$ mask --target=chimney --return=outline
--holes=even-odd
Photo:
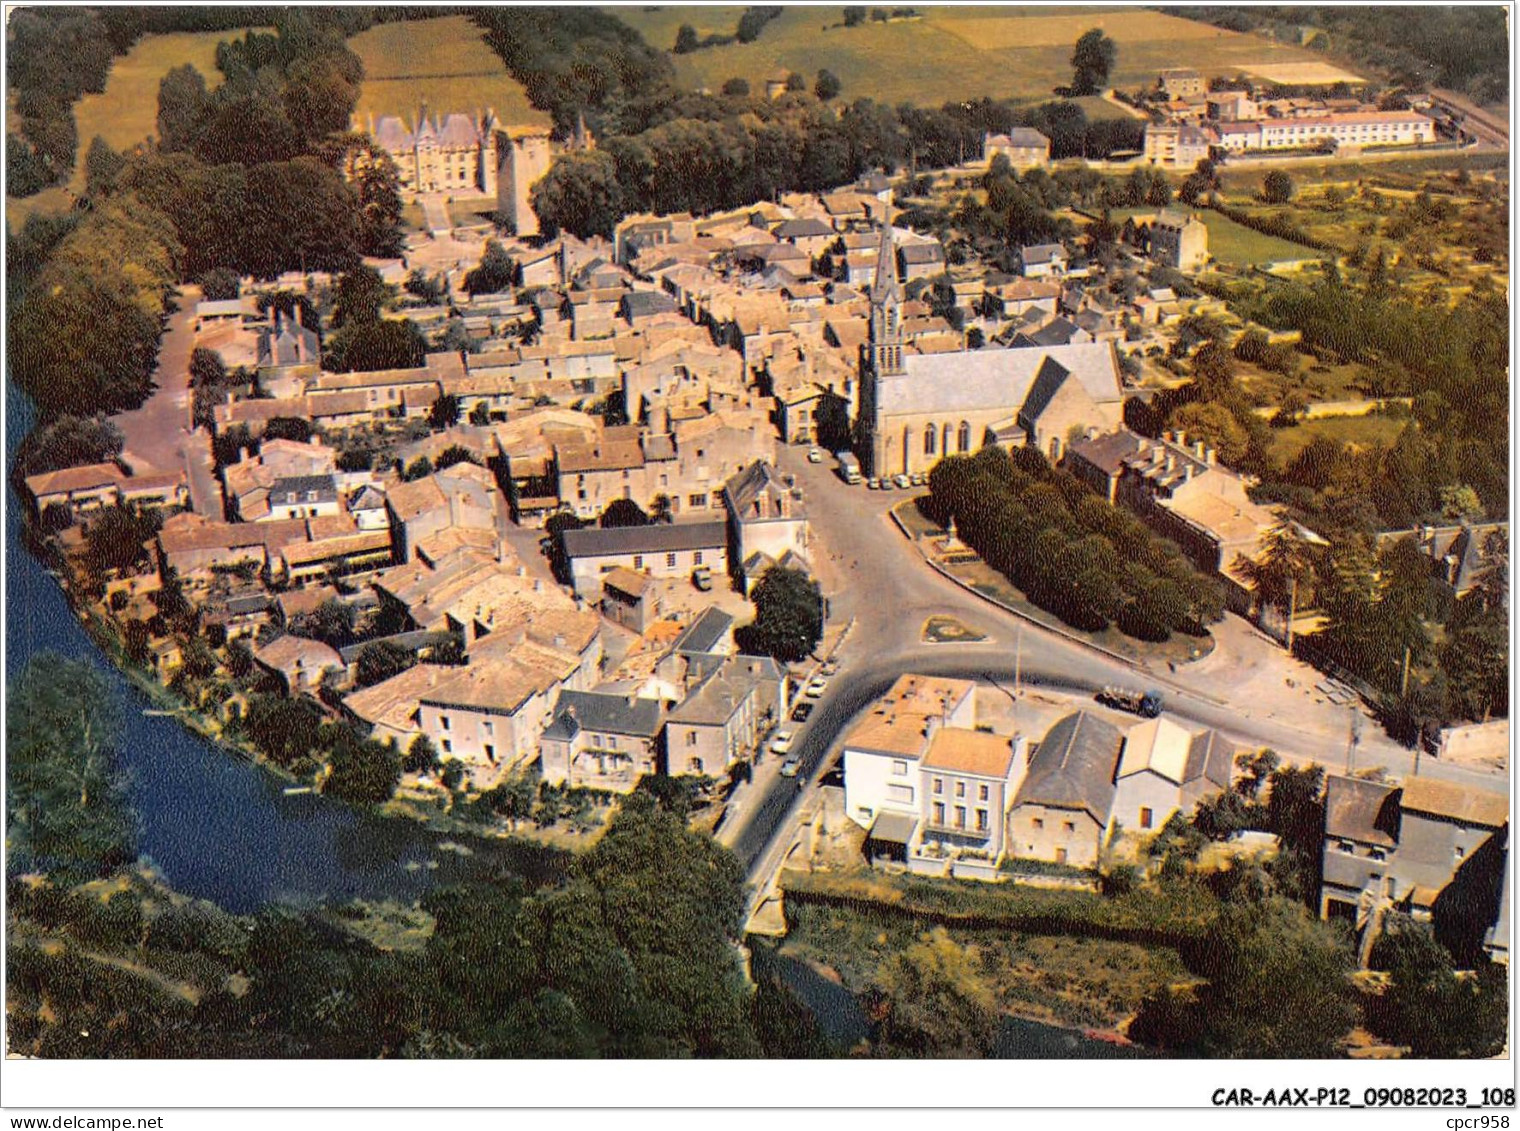
[[[1089,426],[1086,430],[1086,438],[1091,441],[1096,440],[1099,434],[1100,434],[1098,428],[1094,426]]]
[[[1212,447],[1206,447],[1204,455],[1205,462],[1210,465],[1215,465],[1217,456],[1216,449]]]
[[[1192,446],[1195,454],[1200,459],[1204,458],[1207,447],[1206,443],[1202,440],[1195,440]]]

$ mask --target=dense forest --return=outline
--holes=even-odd
[[[1453,89],[1483,103],[1502,101],[1508,97],[1510,45],[1506,13],[1503,8],[1424,4],[1408,6],[1214,6],[1163,8],[1168,14],[1208,22],[1233,31],[1265,33],[1283,41],[1328,50],[1385,75],[1392,83],[1418,88],[1433,86]]]

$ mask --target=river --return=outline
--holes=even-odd
[[[242,914],[270,903],[302,906],[353,899],[411,901],[435,884],[510,873],[533,883],[554,879],[564,870],[565,855],[527,843],[441,835],[409,820],[368,815],[321,795],[283,795],[284,781],[195,734],[172,718],[144,716],[150,703],[95,647],[71,610],[59,585],[26,550],[22,542],[22,502],[6,493],[6,676],[8,681],[40,650],[88,660],[106,673],[125,723],[118,749],[131,803],[141,820],[139,851],[175,889]],[[11,453],[32,423],[31,405],[9,382],[6,391],[6,446]]]

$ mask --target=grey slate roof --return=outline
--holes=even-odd
[[[726,636],[734,622],[734,618],[715,606],[710,606],[678,636],[671,648],[677,653],[711,653]]]
[[[1082,438],[1073,442],[1068,449],[1069,456],[1079,458],[1109,476],[1117,476],[1122,469],[1125,460],[1138,452],[1144,442],[1141,437],[1125,428],[1116,432],[1104,434],[1092,439]]]
[[[1058,244],[1032,245],[1020,248],[1020,259],[1025,265],[1047,263],[1066,258],[1065,246]]]
[[[618,554],[654,553],[727,547],[727,522],[721,520],[671,524],[659,523],[646,526],[607,529],[593,528],[565,531],[562,536],[566,554],[570,559]]]
[[[662,292],[652,291],[633,291],[622,297],[623,314],[629,319],[673,312],[677,310],[675,301]]]
[[[944,262],[945,258],[943,247],[937,242],[907,244],[899,250],[903,264],[919,264]]]
[[[649,738],[657,735],[662,725],[660,701],[602,692],[582,692],[567,689],[561,692],[556,704],[554,720],[544,731],[544,738],[570,740],[581,730]]]
[[[1232,781],[1234,748],[1215,730],[1210,729],[1197,734],[1191,742],[1182,782],[1186,784],[1202,779],[1222,790],[1228,789]]]
[[[1383,847],[1392,847],[1397,844],[1400,829],[1399,790],[1392,785],[1335,775],[1327,780],[1325,830],[1328,838],[1341,838]]]
[[[335,501],[337,497],[335,478],[331,475],[290,476],[277,479],[271,487],[269,495],[271,504],[294,503],[309,501],[306,497],[309,492],[316,492],[317,501],[326,502]]]
[[[773,234],[780,239],[788,239],[827,236],[835,235],[834,229],[816,218],[806,217],[802,218],[786,220],[774,229]]]
[[[905,354],[902,374],[886,374],[878,379],[878,406],[883,413],[947,412],[1001,408],[1012,414],[1025,403],[1043,364],[1050,358],[1076,377],[1097,404],[1115,402],[1123,399],[1114,351],[1110,343],[1079,343],[1042,349],[1030,348],[1007,349],[989,348],[923,355]]]
[[[1088,811],[1100,826],[1107,825],[1115,791],[1114,776],[1122,744],[1122,733],[1113,725],[1084,711],[1078,711],[1060,720],[1049,730],[1031,758],[1027,775],[1017,795],[1015,805],[1032,804]]]

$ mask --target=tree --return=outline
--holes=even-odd
[[[864,6],[848,6],[843,9],[843,25],[848,28],[860,26],[866,22],[867,10]]]
[[[412,651],[392,641],[380,640],[365,645],[357,656],[355,680],[360,687],[368,687],[393,677],[410,668],[416,663],[416,656]]]
[[[22,441],[16,456],[16,472],[23,477],[86,464],[105,462],[121,453],[124,443],[123,435],[114,423],[102,417],[87,418],[65,415],[48,424],[37,427]]]
[[[1077,40],[1071,62],[1075,72],[1070,93],[1074,96],[1086,96],[1099,93],[1108,86],[1109,78],[1117,61],[1118,50],[1116,44],[1099,29],[1092,29],[1085,33]]]
[[[1277,896],[1244,890],[1227,902],[1206,936],[1180,947],[1187,967],[1209,980],[1193,991],[1164,990],[1146,999],[1129,1032],[1134,1039],[1196,1056],[1219,1057],[1321,1059],[1338,1056],[1358,1013],[1349,976],[1353,966],[1352,954],[1333,926],[1311,919],[1303,908]]]
[[[769,655],[788,663],[803,659],[815,648],[823,633],[823,600],[816,583],[802,571],[776,566],[767,570],[751,595],[757,610],[754,621],[739,630],[741,649],[750,654]]]
[[[220,354],[213,350],[198,346],[193,349],[188,369],[191,385],[198,388],[218,387],[226,380],[227,372]]]
[[[883,1041],[892,1050],[916,1056],[955,1056],[984,1057],[990,1054],[1000,1020],[996,999],[983,977],[976,960],[940,926],[887,960],[879,970],[867,996],[868,1012],[881,1020]]]
[[[469,412],[468,417],[470,424],[477,426],[484,426],[490,424],[490,405],[488,401],[482,400],[476,402]]]
[[[800,72],[790,71],[787,75],[785,82],[785,90],[790,93],[800,93],[806,89],[806,85],[805,80]]]
[[[1237,466],[1246,454],[1249,443],[1249,435],[1230,411],[1222,404],[1212,401],[1199,401],[1183,405],[1171,414],[1168,421],[1172,428],[1186,432],[1190,440],[1202,441],[1215,450],[1218,460],[1229,466]]]
[[[1484,509],[1476,491],[1471,486],[1464,484],[1451,484],[1440,488],[1439,495],[1442,518],[1450,522],[1467,523],[1479,521],[1484,517]]]
[[[289,698],[277,695],[254,695],[249,698],[247,714],[242,728],[251,743],[267,757],[281,766],[292,769],[310,757],[315,745],[315,738],[321,715],[316,704],[304,696]]]
[[[345,326],[378,322],[382,313],[395,299],[394,289],[386,283],[374,268],[363,265],[340,275],[335,291],[331,323],[335,330]]]
[[[1313,558],[1309,547],[1289,520],[1283,519],[1270,528],[1262,538],[1259,551],[1254,558],[1241,554],[1236,557],[1235,571],[1248,582],[1260,608],[1278,607],[1286,613],[1285,647],[1291,652],[1293,635],[1293,617],[1298,606],[1297,593],[1299,584],[1312,576]]]
[[[7,817],[6,865],[8,876],[38,870],[79,878],[106,873],[130,861],[135,850],[136,821],[127,804],[124,780],[114,766],[121,721],[117,702],[103,675],[92,665],[43,651],[33,658],[10,685],[6,699],[7,768],[5,796]]]
[[[205,299],[211,301],[225,301],[238,298],[241,290],[241,281],[236,271],[226,267],[216,267],[202,273],[197,280]]]
[[[441,395],[430,408],[428,419],[430,426],[437,431],[451,428],[458,423],[461,413],[461,406],[458,396],[446,393]]]
[[[513,285],[517,269],[515,263],[498,240],[491,239],[486,242],[479,265],[466,274],[464,281],[465,290],[471,295],[502,292],[507,290]]]
[[[354,323],[345,326],[331,337],[327,345],[324,367],[334,372],[362,372],[382,370],[420,368],[424,363],[428,343],[412,319],[386,319],[378,321]]]
[[[292,632],[321,641],[334,648],[348,647],[354,640],[356,614],[353,606],[338,598],[334,597],[325,600],[311,613],[295,618],[290,627]]]
[[[401,761],[393,747],[373,741],[359,740],[350,734],[337,743],[330,754],[328,775],[323,783],[322,792],[358,804],[380,804],[392,798],[401,776]]]
[[[162,147],[167,150],[181,150],[190,148],[197,138],[204,122],[210,102],[204,77],[197,68],[189,63],[169,70],[160,81],[158,92],[157,133]]]
[[[741,77],[731,77],[722,84],[720,92],[724,97],[747,97],[750,93],[750,86],[747,80]]]
[[[98,135],[92,141],[86,155],[85,167],[87,192],[93,196],[103,195],[111,190],[126,163],[125,159]]]
[[[562,154],[554,162],[545,176],[531,188],[532,208],[548,231],[565,230],[583,239],[598,235],[610,236],[615,225],[629,209],[616,159],[603,148],[588,152],[576,151]]]
[[[428,305],[439,305],[447,296],[447,291],[441,275],[430,275],[421,268],[415,268],[409,273],[403,287],[407,292]]]
[[[636,503],[629,499],[618,499],[610,503],[601,516],[598,524],[604,529],[647,526],[651,521],[649,515]]]
[[[298,417],[274,417],[269,420],[265,427],[262,439],[269,440],[281,439],[301,443],[308,443],[313,435],[313,427],[309,420]]]
[[[672,51],[676,54],[685,54],[697,50],[701,45],[696,31],[690,24],[684,24],[679,27]]]
[[[432,773],[440,764],[439,755],[436,746],[426,734],[418,734],[410,744],[402,763],[402,768],[405,773],[424,774]]]
[[[1266,203],[1277,204],[1285,204],[1292,199],[1295,189],[1294,183],[1288,173],[1282,170],[1272,170],[1264,177],[1262,192],[1262,198]]]
[[[140,513],[128,507],[119,505],[103,509],[91,518],[86,533],[87,561],[92,571],[100,576],[108,572],[127,570],[147,558],[147,550],[145,544],[156,534],[158,523],[151,515]]]
[[[390,154],[367,139],[359,148],[358,156],[350,158],[353,183],[357,197],[359,247],[365,254],[381,257],[400,255],[402,248],[402,209],[400,172]]]
[[[814,94],[820,101],[825,102],[831,101],[839,95],[842,89],[842,84],[837,76],[827,69],[820,69],[817,73],[814,86]]]
[[[442,471],[450,467],[463,463],[473,464],[478,466],[479,462],[475,455],[467,448],[459,444],[451,444],[439,453],[435,466],[435,471]]]
[[[1430,925],[1397,913],[1389,913],[1369,956],[1372,967],[1389,971],[1389,984],[1381,996],[1370,1001],[1366,1012],[1371,1030],[1396,1044],[1408,1045],[1413,1056],[1440,1058],[1486,1058],[1498,1055],[1504,1047],[1507,1027],[1507,996],[1502,968],[1485,961],[1472,978],[1457,978],[1450,955],[1435,937]]]
[[[404,482],[412,482],[431,475],[434,470],[432,462],[426,455],[421,455],[408,464],[402,472],[401,477]]]

